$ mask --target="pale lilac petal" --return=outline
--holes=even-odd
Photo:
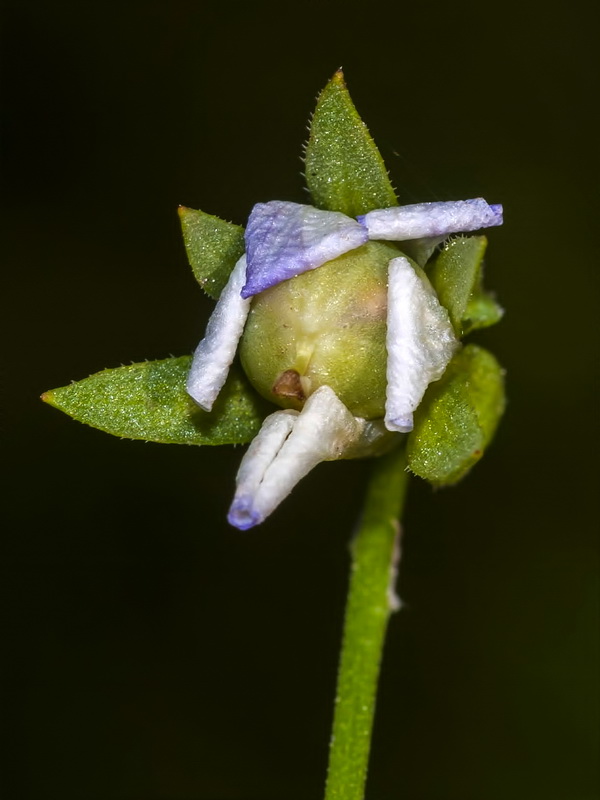
[[[357,218],[359,222],[367,228],[370,239],[401,241],[436,236],[446,236],[453,233],[473,231],[502,224],[502,206],[498,204],[490,205],[482,198],[457,201],[421,203],[375,210]]]
[[[255,205],[250,215],[245,234],[247,262],[247,279],[241,295],[247,298],[281,282],[309,270],[316,268],[329,261],[366,243],[368,236],[366,229],[355,220],[339,212],[331,212],[300,204],[282,201],[274,201]]]
[[[304,476],[321,461],[339,459],[360,437],[366,421],[355,418],[329,387],[323,385],[307,401],[300,413],[274,425],[272,418],[283,413],[277,411],[263,423],[269,427],[255,449],[251,445],[243,460],[236,480],[237,489],[228,517],[231,524],[245,530],[263,521],[281,502]],[[291,423],[291,430],[282,443],[287,427]]]
[[[413,413],[420,403],[429,383],[440,378],[458,346],[447,311],[441,304],[422,270],[415,268],[404,256],[390,260],[388,284],[387,349],[387,383],[385,425],[390,431],[409,432],[413,426]]]
[[[240,292],[245,280],[246,268],[246,259],[243,255],[237,262],[209,320],[204,338],[198,346],[194,354],[190,371],[187,380],[187,391],[199,406],[207,411],[211,410],[214,402],[225,382],[243,330],[250,307],[250,301],[242,298]]]

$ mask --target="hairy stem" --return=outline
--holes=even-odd
[[[365,786],[379,672],[386,629],[391,611],[397,607],[393,587],[399,554],[400,518],[408,480],[404,450],[399,449],[374,462],[373,472],[369,483],[362,521],[351,548],[352,563],[336,699],[325,800],[363,800]]]

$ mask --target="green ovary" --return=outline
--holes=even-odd
[[[254,298],[241,343],[240,353],[243,367],[256,390],[268,400],[285,408],[301,408],[306,397],[323,385],[329,385],[353,414],[370,420],[384,416],[386,383],[386,347],[387,277],[389,260],[402,254],[393,244],[371,242],[318,268],[281,283]],[[287,371],[298,372],[300,390],[296,394],[273,390]]]

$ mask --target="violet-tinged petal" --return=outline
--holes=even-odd
[[[243,255],[237,262],[208,322],[205,336],[195,351],[187,381],[187,391],[199,406],[207,411],[211,410],[214,402],[225,382],[243,330],[250,307],[250,300],[243,299],[240,293],[245,279],[246,269],[246,259]]]
[[[243,531],[247,530],[263,522],[264,520],[259,511],[254,508],[254,498],[250,495],[236,495],[230,507],[227,517],[229,524]]]
[[[401,241],[436,236],[446,236],[453,233],[468,232],[502,224],[502,206],[498,204],[490,205],[482,198],[457,201],[421,203],[375,210],[358,218],[359,222],[367,228],[370,239]]]
[[[387,383],[385,424],[389,431],[408,432],[413,428],[413,413],[418,406],[429,383],[440,378],[458,346],[447,311],[441,304],[422,270],[413,267],[406,257],[398,257],[390,261],[388,282],[387,349]]]
[[[281,502],[308,472],[321,461],[337,459],[360,438],[365,424],[364,420],[354,417],[329,386],[322,386],[307,400],[299,415],[282,418],[287,412],[276,412],[268,417],[243,459],[236,479],[237,489],[228,516],[229,522],[236,527],[245,530],[263,521]]]
[[[366,243],[368,236],[366,229],[355,220],[341,213],[325,211],[306,205],[282,201],[272,201],[255,205],[250,215],[245,232],[247,263],[247,274],[246,283],[242,290],[242,296],[247,298],[292,277],[317,267]]]

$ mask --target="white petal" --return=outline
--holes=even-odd
[[[446,236],[453,233],[466,232],[502,224],[502,205],[489,205],[482,197],[460,201],[422,203],[374,210],[357,219],[367,228],[370,239],[401,241],[436,236]]]
[[[228,517],[230,523],[241,530],[245,530],[262,521],[261,517],[254,507],[254,498],[268,468],[275,459],[293,427],[294,422],[299,412],[292,410],[281,410],[273,413],[266,418],[258,434],[252,441],[241,463],[236,479],[236,493]]]
[[[446,309],[440,304],[434,291],[422,271],[418,272],[405,257],[391,259],[389,266],[387,333],[387,386],[385,424],[390,431],[409,432],[413,426],[413,413],[418,406],[429,383],[440,378],[458,346]]]
[[[341,213],[325,211],[306,205],[282,201],[273,201],[255,205],[249,218],[245,234],[247,261],[247,280],[242,292],[243,297],[249,297],[294,276],[315,268],[367,242],[368,236],[366,229],[355,220]]]
[[[249,310],[251,301],[242,298],[240,292],[245,280],[246,270],[246,258],[244,254],[237,262],[209,320],[205,336],[196,349],[187,381],[187,390],[196,403],[206,411],[210,411],[215,400],[224,384],[241,336]]]
[[[243,530],[260,523],[280,504],[302,477],[321,461],[340,459],[345,450],[360,438],[364,425],[364,420],[355,418],[329,387],[323,386],[310,397],[299,415],[275,422],[271,419],[283,413],[279,411],[267,418],[258,437],[263,439],[255,448],[251,445],[242,462],[237,479],[237,489],[228,517],[230,523]],[[291,419],[291,431],[284,442],[280,444]],[[270,463],[264,467],[270,457]]]

